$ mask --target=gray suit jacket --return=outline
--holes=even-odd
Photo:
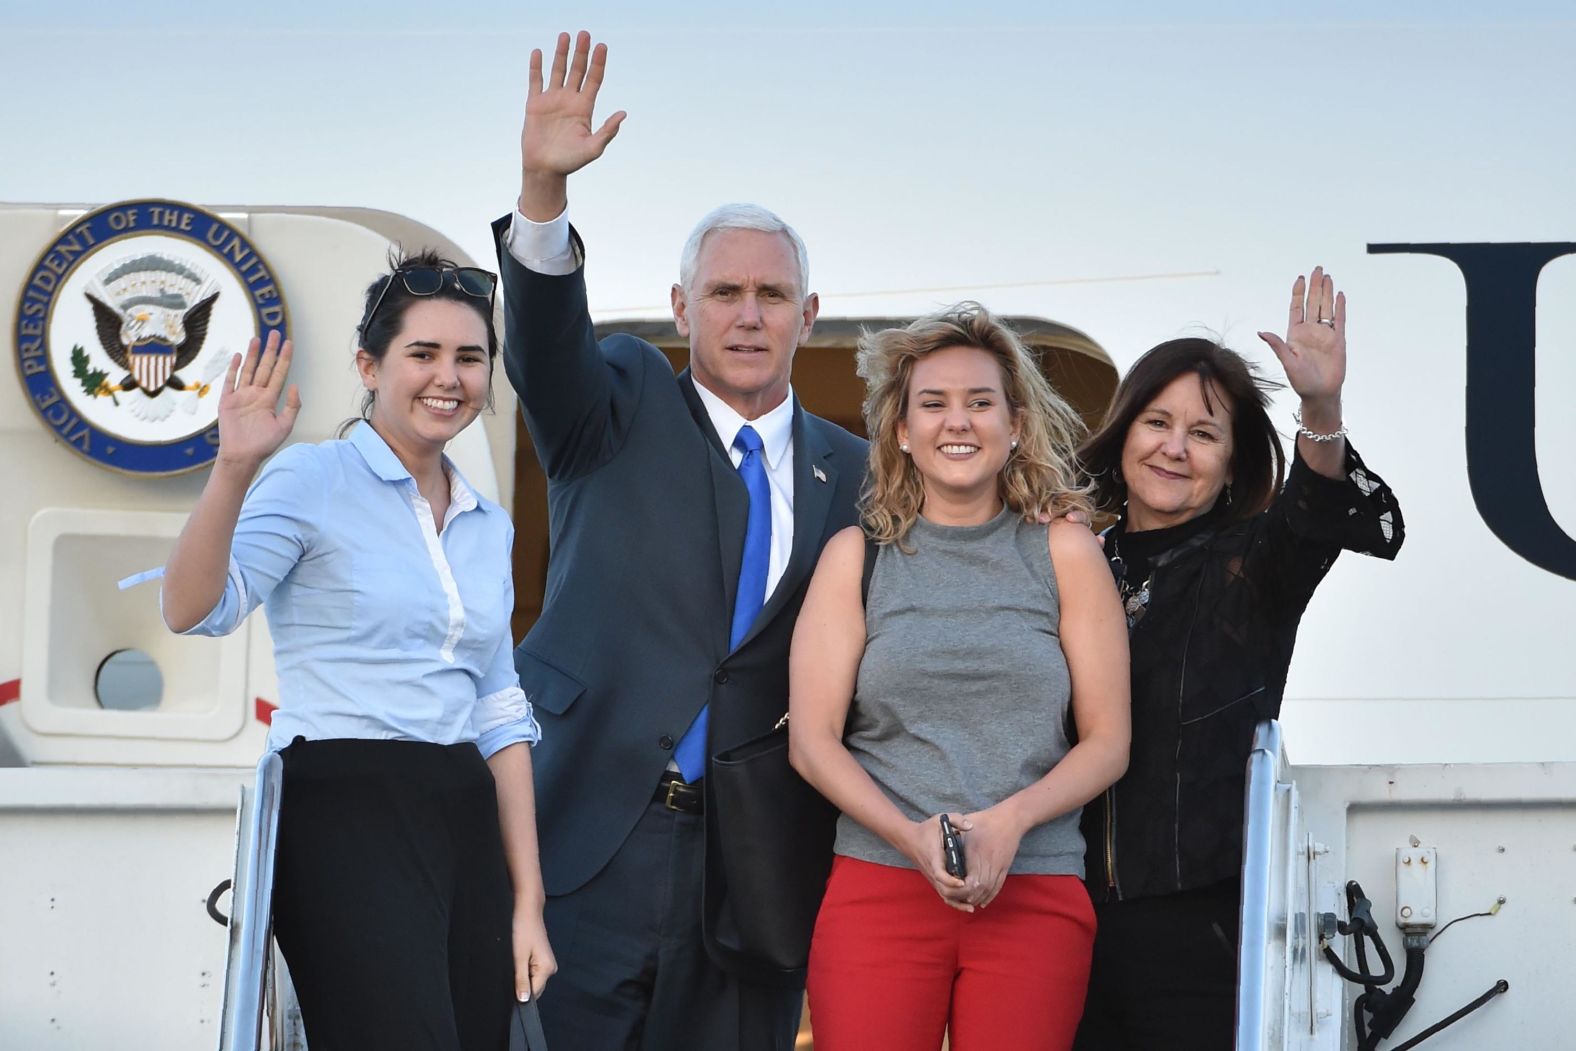
[[[715,433],[687,371],[677,376],[659,349],[625,334],[595,341],[581,269],[562,277],[539,275],[521,266],[499,245],[506,320],[505,363],[549,484],[551,555],[543,614],[516,650],[516,666],[544,733],[533,755],[542,864],[548,894],[559,895],[578,889],[605,866],[648,806],[676,743],[704,704],[711,704],[709,756],[770,731],[787,709],[787,653],[794,622],[821,549],[832,534],[856,521],[855,500],[865,467],[865,441],[794,407],[794,543],[786,570],[747,637],[731,651],[728,642],[748,508],[748,493]],[[707,875],[707,948],[721,965],[747,973],[751,962],[727,943],[729,910],[772,907]],[[717,818],[731,803],[708,792],[707,854],[714,850]]]

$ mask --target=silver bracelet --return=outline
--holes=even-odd
[[[1302,425],[1302,416],[1300,407],[1294,411],[1294,420],[1298,426],[1298,434],[1316,443],[1322,443],[1334,441],[1347,437],[1349,431],[1343,423],[1336,432],[1324,434],[1314,432]]]

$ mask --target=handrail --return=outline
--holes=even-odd
[[[282,782],[282,759],[271,750],[257,763],[255,783],[249,794],[243,786],[238,816],[236,855],[228,936],[228,950],[218,1051],[260,1051],[270,947],[275,855]]]
[[[1266,719],[1257,725],[1247,766],[1237,991],[1235,1051],[1262,1051],[1266,1027],[1265,977],[1268,964],[1276,786],[1280,776],[1281,732],[1278,722]]]

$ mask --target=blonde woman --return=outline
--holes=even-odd
[[[800,615],[791,651],[791,759],[797,771],[841,809],[832,873],[812,944],[808,983],[818,1049],[939,1048],[947,1030],[954,1051],[1069,1048],[1082,1010],[1094,932],[1093,912],[1084,885],[1080,808],[1120,777],[1126,766],[1129,732],[1126,630],[1113,581],[1096,540],[1083,525],[1052,520],[1090,507],[1072,462],[1081,422],[1049,386],[1019,338],[980,305],[970,303],[861,339],[858,369],[868,384],[864,412],[872,446],[860,528],[843,530],[826,546]],[[941,815],[961,834],[962,876],[948,874]]]

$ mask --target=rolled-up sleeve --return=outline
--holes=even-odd
[[[472,720],[478,748],[486,759],[509,745],[520,742],[534,744],[541,739],[541,729],[534,717],[532,706],[520,685],[514,665],[512,645],[507,637],[501,640],[487,675],[482,681]]]
[[[225,589],[217,604],[204,619],[181,633],[186,635],[213,636],[227,635],[234,631],[256,605],[251,599],[246,584],[245,577],[232,552],[228,567]],[[163,594],[161,589],[160,602],[162,615]]]
[[[522,689],[518,685],[478,698],[475,722],[478,733],[477,746],[485,759],[510,745],[523,742],[533,745],[541,739],[541,729],[534,717],[532,708]]]
[[[541,739],[541,729],[534,716],[530,702],[520,685],[514,662],[512,641],[508,633],[508,616],[514,605],[513,583],[506,570],[502,599],[505,626],[485,673],[478,684],[478,698],[471,722],[477,737],[477,747],[486,759],[509,745],[521,742],[533,744]],[[504,546],[505,566],[514,535],[511,528],[506,534]]]
[[[318,527],[325,486],[313,445],[302,444],[285,449],[266,466],[246,496],[235,530],[224,592],[215,606],[203,620],[182,634],[220,637],[233,632],[309,552]]]

